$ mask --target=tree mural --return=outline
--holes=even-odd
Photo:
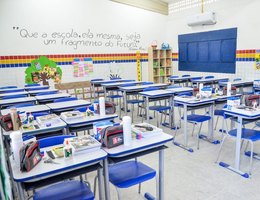
[[[25,81],[27,84],[38,83],[42,81],[42,84],[45,85],[49,85],[49,84],[48,80],[51,79],[56,83],[60,83],[61,81],[62,76],[62,72],[61,68],[57,66],[57,65],[54,61],[50,60],[45,56],[40,56],[39,58],[34,60],[31,62],[31,66],[26,69],[25,71],[26,77],[25,76]]]

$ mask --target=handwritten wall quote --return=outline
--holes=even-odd
[[[46,32],[48,31],[41,32],[33,31],[26,28],[13,27],[13,30],[18,31],[19,35],[23,39],[31,39],[29,40],[36,39],[40,39],[42,44],[49,46],[56,45],[67,46],[72,48],[76,50],[80,47],[91,47],[114,48],[124,48],[130,50],[145,50],[140,43],[141,38],[141,34],[137,32],[130,33],[124,34],[99,32],[95,32],[89,29],[83,32],[76,31],[75,29],[71,28],[64,32],[60,31]]]

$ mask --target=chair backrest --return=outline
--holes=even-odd
[[[191,78],[191,81],[195,80],[199,80],[203,78],[201,77],[193,77],[195,78]]]
[[[35,105],[32,103],[22,103],[20,104],[16,104],[12,106],[8,106],[7,109],[9,109],[13,107],[18,108],[23,107],[27,107]]]
[[[17,86],[3,86],[5,87],[0,87],[0,89],[8,89],[17,88]]]
[[[180,88],[182,87],[178,85],[169,85],[171,86],[167,86],[167,89]]]
[[[41,85],[37,83],[35,83],[33,84],[26,84],[24,87],[39,86]]]
[[[36,120],[36,116],[37,117],[43,116],[51,114],[47,112],[32,112],[32,114],[34,118],[34,120]],[[29,116],[29,113],[26,114]]]
[[[190,75],[189,75],[185,74],[187,75],[182,75],[182,77],[190,77]]]
[[[27,95],[10,95],[8,96],[3,96],[2,99],[9,99],[18,98],[27,97]]]
[[[39,88],[35,87],[36,88],[31,88],[27,90],[29,91],[42,90],[46,90],[46,88],[40,87]]]
[[[62,102],[69,101],[77,100],[77,98],[75,97],[67,97],[63,98],[57,99],[52,102],[56,102],[54,103],[58,102]]]
[[[214,76],[205,76],[205,79],[209,79],[214,78]]]
[[[98,78],[96,79],[92,79],[89,81],[103,81],[105,79]]]
[[[20,92],[24,92],[24,89],[17,89],[13,88],[15,89],[10,88],[13,90],[8,91],[4,91],[1,93],[7,93]]]
[[[146,85],[155,84],[153,82],[143,82],[142,85]]]
[[[68,138],[75,137],[74,135],[57,135],[59,136],[54,136],[41,139],[38,140],[40,147],[41,148],[43,148],[56,145],[62,144],[64,143],[64,139]]]
[[[74,111],[85,112],[86,112],[87,108],[86,106],[82,107],[79,107],[74,109]]]
[[[127,83],[120,86],[125,87],[136,86],[136,84],[132,83]]]
[[[42,92],[35,95],[37,96],[48,95],[53,94],[57,94],[59,92],[57,91],[51,91],[49,92]]]
[[[240,78],[236,78],[232,80],[234,81],[234,82],[243,80]]]
[[[118,80],[123,78],[115,77],[111,77],[110,80]]]
[[[176,95],[178,96],[192,96],[192,92],[182,92],[178,94]]]
[[[159,88],[157,87],[150,87],[146,88],[143,90],[144,92],[148,91],[159,90]]]
[[[172,75],[174,76],[170,76],[169,78],[178,78],[180,76]]]

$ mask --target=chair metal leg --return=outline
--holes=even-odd
[[[248,140],[245,148],[245,153],[248,147],[249,142]]]
[[[197,135],[197,149],[199,149],[199,144],[200,138],[199,138],[202,126],[202,122],[200,125],[199,131]]]
[[[219,159],[222,148],[223,145],[225,140],[228,135],[225,135],[223,138],[223,139],[219,148],[219,150],[215,163],[217,163]]]
[[[134,122],[133,112],[134,114],[134,105],[133,103],[131,107],[132,113],[131,111],[132,123]]]
[[[121,197],[119,188],[116,187],[117,194],[118,198],[118,200],[121,200]]]
[[[159,127],[159,118],[158,120],[159,116],[158,112],[159,114],[159,112],[157,110],[156,115],[157,123],[157,127]]]
[[[250,175],[252,170],[253,154],[254,154],[253,149],[253,142],[252,141],[248,141],[251,143],[251,149],[250,160],[249,173]]]
[[[193,136],[196,123],[193,123],[192,134],[192,138]]]
[[[141,192],[141,183],[139,183],[138,190],[139,195]]]
[[[218,124],[219,116],[218,116],[216,120],[215,126],[214,130],[216,130],[217,124]]]

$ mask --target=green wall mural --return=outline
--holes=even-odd
[[[26,76],[25,79],[25,83],[29,84],[42,82],[43,85],[49,85],[49,84],[48,80],[51,79],[56,83],[60,83],[61,81],[62,76],[62,72],[61,68],[57,66],[57,65],[54,61],[50,60],[45,56],[40,56],[39,58],[34,60],[31,62],[31,66],[26,69],[25,72]]]

